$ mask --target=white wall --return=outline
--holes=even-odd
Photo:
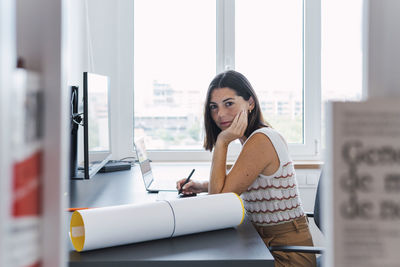
[[[314,208],[316,193],[317,186],[320,178],[321,170],[319,169],[296,169],[296,176],[298,183],[298,187],[303,207],[306,212],[313,212]]]
[[[368,51],[367,56],[366,78],[369,97],[400,96],[400,15],[400,1],[396,0],[369,0],[368,26],[367,47]]]
[[[70,5],[68,11],[68,35],[70,36],[68,45],[71,52],[70,60],[68,63],[68,84],[82,86],[82,72],[87,71],[109,76],[111,95],[110,101],[111,105],[111,146],[114,159],[119,159],[123,157],[130,156],[133,149],[133,143],[124,145],[124,151],[118,148],[117,144],[118,140],[133,140],[133,109],[125,107],[132,106],[129,102],[133,103],[133,1],[129,0],[70,0]],[[132,132],[124,132],[119,130],[123,124],[129,124]],[[122,90],[125,88],[131,88],[131,90]],[[119,99],[124,99],[121,103]],[[121,94],[125,94],[121,98]]]

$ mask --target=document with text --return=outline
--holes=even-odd
[[[400,244],[400,99],[382,99],[363,102],[333,102],[328,105],[328,110],[326,168],[324,172],[323,204],[325,233],[327,237],[328,247],[325,266],[350,266],[354,267],[399,266],[400,256],[398,249]]]

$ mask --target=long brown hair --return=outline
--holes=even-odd
[[[252,97],[254,101],[254,108],[251,113],[248,114],[248,125],[244,135],[248,137],[256,130],[262,127],[270,127],[270,125],[264,120],[258,99],[253,88],[247,78],[242,74],[236,71],[229,70],[217,75],[211,82],[208,88],[204,110],[204,122],[205,128],[204,149],[211,151],[215,145],[218,136],[221,131],[212,118],[210,108],[209,106],[212,92],[216,89],[227,87],[235,91],[237,95],[243,97],[247,102]]]

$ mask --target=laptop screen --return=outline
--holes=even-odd
[[[151,168],[150,161],[147,156],[147,152],[145,147],[144,138],[139,138],[139,139],[135,141],[135,148],[137,157],[140,167],[141,171],[145,184],[146,188],[150,185],[153,179]]]

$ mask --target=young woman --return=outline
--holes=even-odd
[[[226,71],[216,76],[209,86],[204,111],[205,135],[204,148],[213,152],[210,180],[203,183],[191,181],[182,187],[182,193],[187,194],[206,192],[212,194],[228,192],[236,192],[243,200],[247,215],[250,219],[267,246],[292,245],[300,245],[313,246],[312,240],[299,196],[293,163],[289,156],[287,144],[283,137],[266,123],[263,118],[257,97],[249,81],[241,74],[235,71]],[[315,256],[311,254],[274,252],[275,266],[315,266]],[[226,161],[228,145],[238,138],[243,146],[240,154],[230,171],[226,173]],[[176,183],[179,191],[185,178]]]

